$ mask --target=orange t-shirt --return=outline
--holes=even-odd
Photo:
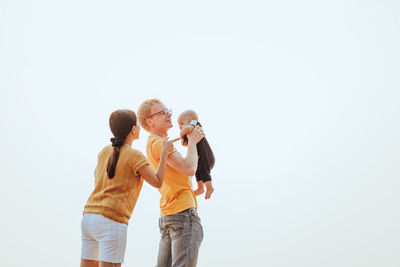
[[[166,167],[164,182],[159,191],[161,194],[160,204],[161,216],[164,216],[178,213],[189,208],[195,207],[197,210],[197,203],[189,177],[181,173],[168,165]],[[150,163],[151,168],[155,171],[157,168],[160,160],[163,138],[157,135],[151,134],[148,139],[147,148],[146,146],[147,157]],[[176,151],[175,147],[171,153],[177,152]]]

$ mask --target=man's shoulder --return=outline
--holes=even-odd
[[[163,138],[157,135],[153,134],[152,134],[148,137],[147,146],[150,146],[156,143],[161,141],[162,143]]]
[[[161,151],[162,145],[162,137],[152,134],[151,134],[148,139],[148,141],[146,147],[146,153],[148,158],[151,159],[155,159],[155,160],[159,159]]]

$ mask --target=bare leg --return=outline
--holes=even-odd
[[[213,193],[214,189],[212,185],[212,182],[211,181],[207,181],[206,183],[205,181],[206,191],[205,199],[209,199],[210,198],[212,193]]]
[[[196,196],[200,195],[204,193],[204,185],[202,181],[197,181],[198,186],[197,190],[194,191],[195,195]]]
[[[114,263],[104,262],[100,262],[100,267],[120,267],[121,265],[121,263]]]
[[[81,259],[81,263],[80,267],[99,267],[99,265],[98,261],[94,260],[91,260]]]

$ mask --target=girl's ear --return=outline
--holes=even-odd
[[[134,125],[131,130],[132,134],[135,134],[137,130],[136,128],[138,128]]]

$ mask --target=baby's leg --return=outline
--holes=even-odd
[[[209,199],[210,198],[212,193],[213,193],[214,189],[212,185],[212,182],[211,181],[207,181],[206,183],[205,181],[206,191],[205,199]]]
[[[195,195],[196,196],[200,195],[204,193],[204,183],[200,180],[198,181],[197,182],[198,186],[197,190],[194,191]]]

